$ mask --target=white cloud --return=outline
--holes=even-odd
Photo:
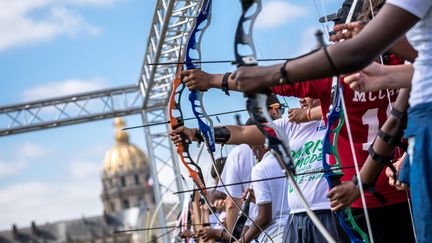
[[[8,152],[14,156],[12,156],[13,160],[9,160],[7,161],[3,159],[0,163],[0,178],[19,174],[21,171],[27,167],[29,162],[34,159],[40,158],[48,154],[49,152],[48,150],[36,144],[29,142],[24,142],[15,148],[11,151]]]
[[[87,5],[104,6],[110,6],[122,0],[66,0],[66,2],[76,5]]]
[[[16,223],[19,227],[28,226],[33,219],[38,223],[50,222],[67,219],[78,218],[84,215],[100,215],[102,212],[102,206],[99,197],[101,190],[100,181],[95,179],[91,180],[78,180],[62,184],[35,182],[28,182],[14,185],[0,189],[0,208],[2,208],[2,217],[0,217],[0,229],[10,228],[12,223]]]
[[[66,95],[79,93],[88,91],[97,90],[104,88],[107,86],[105,81],[100,78],[92,78],[94,79],[87,80],[71,79],[60,81],[52,82],[37,86],[30,89],[24,91],[22,96],[24,101],[34,100],[39,99],[43,99],[56,96],[62,96]]]
[[[73,10],[78,6],[109,6],[120,0],[26,0],[0,0],[0,51],[13,47],[29,44],[37,43],[49,40],[62,35],[74,36],[80,33],[94,35],[100,33],[101,29],[89,23],[79,14]],[[38,13],[37,17],[31,16],[37,9]]]
[[[20,152],[19,150],[20,156],[21,156],[26,159],[32,159],[41,157],[47,154],[48,152],[47,150],[40,146],[34,143],[28,142],[24,142],[22,146],[20,146]]]
[[[312,50],[317,48],[318,44],[315,34],[318,30],[316,27],[308,27],[310,28],[306,28],[301,34],[300,46],[299,46],[297,55],[305,54],[306,53],[312,51]],[[326,38],[325,35],[324,38]]]
[[[258,16],[256,23],[256,28],[272,28],[280,26],[290,21],[300,17],[307,16],[308,12],[307,8],[300,5],[297,5],[290,3],[278,0],[279,1],[273,1],[263,6],[263,8],[261,12]]]
[[[12,163],[4,162],[5,161],[0,161],[0,178],[8,176],[16,175],[17,174],[25,168],[27,164],[25,161],[21,160],[17,160]]]
[[[80,179],[87,178],[97,178],[100,176],[101,170],[102,167],[100,162],[96,163],[88,161],[77,160],[73,161],[69,164],[69,170],[73,177],[76,178]]]

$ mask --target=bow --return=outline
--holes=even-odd
[[[269,89],[262,92],[247,97],[247,109],[252,119],[257,127],[264,135],[266,139],[266,144],[270,149],[280,164],[293,189],[300,199],[308,215],[321,233],[328,242],[336,242],[322,224],[310,208],[306,200],[300,190],[294,178],[295,168],[287,140],[283,133],[273,125],[272,120],[268,112],[266,103],[268,95],[272,92]],[[257,61],[255,47],[253,41],[253,24],[261,9],[261,0],[241,0],[243,12],[238,24],[235,39],[234,52],[235,50],[235,59],[238,67],[243,66],[250,66],[257,65]],[[263,124],[259,123],[260,113],[267,123],[265,127],[273,129],[276,133],[277,137],[272,136],[266,129]],[[247,31],[243,28],[247,23],[249,27]],[[254,8],[256,11],[252,13],[248,13],[249,11],[253,11]],[[241,53],[240,50],[245,51]]]
[[[206,203],[208,203],[206,196],[207,196],[207,192],[203,176],[202,171],[199,165],[195,163],[190,154],[189,149],[189,145],[191,142],[185,134],[180,134],[182,141],[176,148],[178,154],[182,163],[186,168],[189,175],[198,189],[203,198]],[[181,78],[181,72],[183,69],[182,65],[178,64],[177,69],[169,102],[168,111],[169,111],[170,125],[173,130],[179,127],[184,125],[183,114],[180,104],[182,93],[185,88],[185,86]]]
[[[212,0],[204,0],[202,9],[198,15],[194,29],[192,31],[187,45],[186,52],[185,62],[187,70],[192,69],[201,69],[201,51],[200,44],[203,34],[208,27],[211,21],[211,10]],[[203,138],[212,162],[213,167],[215,167],[215,159],[213,154],[215,151],[215,139],[213,122],[204,109],[203,98],[203,92],[198,90],[192,90],[189,96],[189,100],[192,106],[192,110],[198,122],[198,126]],[[237,208],[239,209],[241,214],[248,219],[258,228],[265,233],[245,212],[236,204],[234,203]],[[221,183],[223,185],[228,196],[232,199],[231,195],[227,189],[217,169],[215,168],[216,175]],[[237,240],[239,236],[232,235],[231,239]]]
[[[186,168],[190,177],[193,181],[195,185],[199,190],[199,192],[206,203],[208,203],[206,196],[207,196],[207,192],[201,168],[192,158],[189,151],[189,145],[191,142],[184,133],[179,135],[183,138],[181,144],[177,145],[176,150],[179,156],[182,163]],[[169,118],[171,129],[175,129],[179,127],[184,125],[184,120],[183,113],[181,107],[181,100],[182,94],[185,88],[185,84],[182,82],[182,78],[181,73],[183,70],[183,64],[178,64],[169,101],[168,108]],[[180,44],[179,61],[182,57],[181,48],[182,44]],[[201,207],[197,207],[197,204],[195,204],[194,210],[201,210]],[[194,202],[203,204],[201,199],[199,199]],[[194,222],[197,224],[201,224],[201,222]],[[201,221],[201,217],[196,218]],[[199,227],[194,230],[196,231],[199,230]],[[196,198],[195,194],[192,198]]]
[[[189,174],[197,188],[201,197],[196,194],[193,195],[194,201],[194,213],[200,216],[194,215],[195,219],[200,221],[199,225],[203,225],[204,221],[208,222],[208,214],[205,220],[202,216],[206,214],[205,210],[209,209],[214,216],[215,214],[207,198],[208,194],[206,188],[201,168],[192,158],[189,152],[189,145],[191,142],[185,134],[180,134],[182,142],[177,147],[177,151],[183,164],[186,168]],[[197,17],[195,23],[188,40],[186,51],[186,65],[188,69],[197,68],[192,62],[200,59],[200,48],[197,41],[201,40],[202,34],[209,24],[211,15],[211,0],[205,0]],[[186,85],[182,81],[182,77],[183,65],[180,61],[183,55],[179,54],[179,58],[168,107],[171,129],[175,129],[184,125],[184,120],[183,113],[181,109],[181,97]],[[211,120],[202,107],[202,94],[199,90],[190,94],[189,99],[192,103],[193,110],[195,115],[200,122],[200,129],[205,128],[204,134],[205,138],[213,138],[206,140],[206,147],[209,147],[210,141],[214,141],[213,128]],[[204,116],[206,120],[211,122],[209,126],[202,120],[200,116]],[[221,226],[229,233],[223,225],[221,221],[216,217]],[[195,96],[199,102],[200,103],[196,103]]]
[[[337,148],[337,140],[341,129],[344,124],[344,118],[340,98],[341,88],[339,84],[339,77],[337,76],[332,79],[332,91],[331,89],[332,102],[327,115],[327,130],[324,138],[322,162],[323,164],[324,174],[330,189],[341,184],[340,178],[344,175],[341,167],[341,163]],[[339,211],[335,212],[338,218],[340,224],[349,237],[351,242],[359,243],[362,242],[369,242],[368,236],[360,228],[355,221],[350,206]],[[335,158],[335,163],[330,165],[328,162],[327,155],[331,155]]]
[[[327,125],[325,137],[324,136],[322,163],[323,164],[324,176],[329,186],[329,190],[341,184],[341,178],[344,174],[342,168],[337,145],[339,134],[347,119],[347,125],[348,134],[351,138],[347,114],[346,113],[346,108],[344,104],[342,87],[340,85],[340,78],[338,74],[332,78],[331,95],[331,102],[327,116]],[[357,224],[352,214],[351,207],[347,207],[335,212],[341,226],[350,239],[351,243],[369,243],[369,237]],[[349,1],[344,2],[344,5],[351,4],[349,8],[349,12],[344,14],[344,19],[340,19],[339,22],[350,23],[355,13],[358,1],[354,0],[350,4]],[[358,169],[358,164],[355,155],[353,155],[357,177],[359,176]],[[322,47],[326,46],[321,35],[319,41]],[[327,159],[331,156],[334,158],[334,163],[330,164]],[[333,69],[335,68],[328,54],[326,54]],[[359,186],[364,198],[361,182]],[[352,139],[349,140],[353,150]],[[327,15],[324,19],[328,22]],[[368,222],[368,229],[370,228]]]

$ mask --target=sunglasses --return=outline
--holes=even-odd
[[[273,109],[280,109],[278,110],[282,113],[280,114],[284,114],[285,110],[287,106],[284,104],[275,103],[275,104],[270,105],[268,108],[269,111]]]

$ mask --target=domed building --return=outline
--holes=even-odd
[[[129,142],[129,136],[127,132],[121,130],[125,124],[121,118],[115,118],[114,123],[116,129],[115,136],[116,145],[106,152],[103,164],[102,180],[103,186],[103,191],[101,196],[105,212],[109,213],[114,212],[118,212],[133,207],[142,207],[151,208],[154,204],[155,200],[153,194],[150,177],[149,163],[147,158],[143,152],[136,146]]]
[[[103,190],[101,197],[104,209],[103,214],[89,217],[79,217],[77,212],[77,218],[60,221],[52,223],[38,224],[36,219],[31,222],[28,227],[19,227],[14,223],[10,230],[0,231],[0,242],[10,243],[19,242],[43,242],[52,243],[56,242],[85,243],[111,242],[116,243],[129,243],[148,242],[160,232],[156,230],[151,233],[144,231],[121,233],[112,232],[143,228],[148,226],[150,216],[155,207],[153,192],[150,178],[149,161],[143,152],[136,146],[130,143],[128,133],[121,130],[126,123],[120,118],[115,118],[114,122],[115,130],[115,145],[106,152],[103,162],[102,173]]]

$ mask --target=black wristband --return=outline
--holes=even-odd
[[[224,126],[220,127],[215,127],[214,129],[215,141],[218,143],[226,144],[230,138],[231,134],[230,135],[230,130]]]
[[[326,56],[332,69],[336,76],[339,76],[340,74],[333,61],[328,52],[327,47],[328,46],[324,46],[323,49]]]
[[[285,68],[287,63],[291,60],[286,60],[282,66],[281,65],[280,71],[280,75],[279,84],[288,84],[292,85],[293,83],[294,82],[290,82],[288,78],[288,74]]]
[[[221,88],[224,93],[229,96],[230,96],[229,91],[228,83],[228,79],[231,74],[231,72],[228,72],[224,74],[222,81]]]
[[[363,190],[366,191],[370,192],[381,204],[383,204],[387,203],[387,199],[379,192],[376,191],[373,185],[372,187],[371,185],[362,183]],[[358,181],[358,179],[356,175],[354,174],[352,179],[352,183],[358,188],[359,188]]]
[[[405,112],[400,111],[396,109],[393,107],[390,112],[390,114],[402,121],[405,121],[407,117],[407,113]]]
[[[194,135],[198,142],[203,142],[204,140],[204,139],[199,129],[196,130]]]

